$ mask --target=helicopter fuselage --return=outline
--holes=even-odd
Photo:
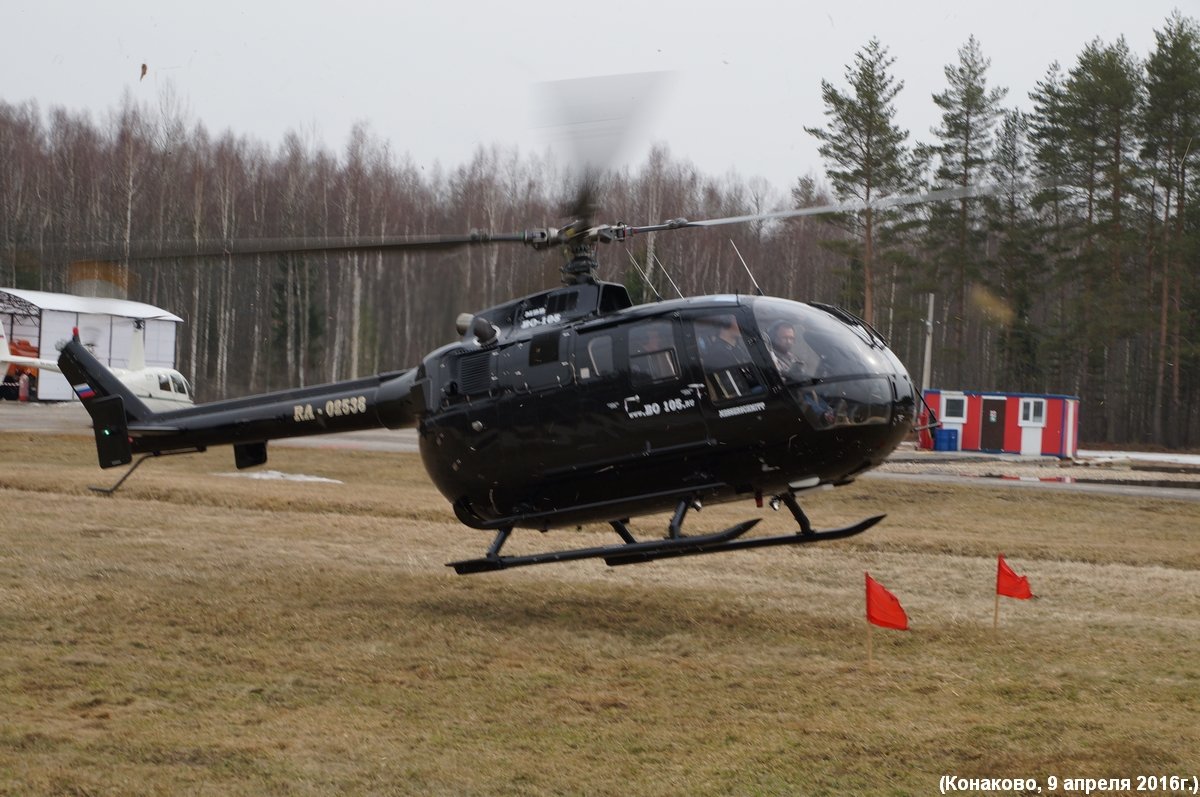
[[[507,332],[489,344],[468,336],[427,356],[416,378],[426,403],[418,424],[421,454],[428,472],[464,524],[478,528],[528,527],[541,529],[671,510],[685,496],[709,502],[780,495],[851,480],[857,474],[881,463],[909,432],[915,417],[915,390],[903,366],[869,326],[835,308],[771,298],[729,295],[658,302],[566,321],[536,302],[507,313]],[[783,326],[791,330],[792,350],[782,356],[771,339]]]

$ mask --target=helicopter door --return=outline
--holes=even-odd
[[[627,393],[627,386],[617,361],[618,343],[621,339],[618,330],[610,325],[595,331],[582,330],[575,336],[572,355],[572,365],[578,393],[576,427],[580,432],[571,443],[577,462],[583,467],[606,465],[621,453],[626,429],[625,415],[621,410],[623,400]]]
[[[620,408],[626,418],[627,434],[641,452],[669,451],[680,452],[689,447],[705,444],[707,437],[700,406],[699,386],[689,369],[687,358],[683,355],[682,336],[678,319],[661,317],[640,322],[627,328],[626,341],[627,367],[625,383],[627,387]]]
[[[693,328],[702,367],[707,396],[714,407],[745,403],[764,398],[767,391],[761,373],[755,364],[737,314],[732,311],[697,316],[693,321]]]
[[[755,416],[760,419],[767,408],[768,390],[760,368],[753,357],[754,341],[749,338],[750,332],[743,332],[742,316],[732,309],[724,311],[704,313],[691,317],[689,327],[693,333],[702,375],[705,398],[700,402],[713,438],[728,439],[731,420]],[[752,330],[753,326],[746,326],[745,330]],[[737,427],[744,429],[744,424]]]

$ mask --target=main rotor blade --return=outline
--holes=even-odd
[[[482,230],[474,230],[460,235],[386,236],[347,238],[279,238],[219,241],[206,240],[195,242],[172,241],[168,242],[133,244],[128,251],[111,245],[85,248],[79,245],[71,248],[86,251],[89,259],[108,260],[200,259],[239,256],[266,255],[338,254],[354,252],[409,251],[434,251],[501,242],[525,243],[536,246],[542,245],[547,236],[548,230],[531,230],[513,233],[494,233]]]
[[[630,234],[687,228],[706,227],[809,216],[856,212],[868,209],[878,210],[907,205],[985,196],[1013,189],[1012,184],[990,183],[944,189],[918,194],[894,195],[870,202],[856,201],[738,216],[694,221],[676,219],[658,224],[627,228]],[[1019,189],[1036,188],[1039,183],[1020,184]]]

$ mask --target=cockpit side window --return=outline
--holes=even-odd
[[[678,356],[671,321],[659,320],[639,324],[631,329],[629,335],[629,359],[631,378],[633,385],[646,384],[676,378],[679,374]]]
[[[187,391],[184,385],[182,378],[178,375],[172,374],[170,377],[174,392],[184,395],[187,395]]]
[[[579,335],[576,345],[574,365],[578,381],[586,381],[600,377],[614,376],[613,347],[613,336],[608,332],[601,333],[586,333]]]
[[[762,393],[765,389],[757,369],[754,365],[735,313],[720,313],[697,318],[693,324],[709,394],[714,402],[731,401]]]
[[[172,390],[169,375],[161,372],[158,376],[158,381],[159,389],[163,391],[169,392]]]

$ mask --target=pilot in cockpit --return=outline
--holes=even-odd
[[[804,364],[795,354],[796,331],[792,324],[786,321],[779,321],[770,328],[769,332],[770,350],[773,362],[783,377],[794,379],[799,379],[803,377],[805,370]]]

